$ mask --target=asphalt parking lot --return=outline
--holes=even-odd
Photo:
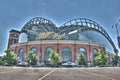
[[[88,68],[42,68],[44,67],[40,68],[24,67],[0,67],[0,80],[120,80],[120,69],[119,67],[115,67],[113,68],[114,67],[96,68],[92,67]]]

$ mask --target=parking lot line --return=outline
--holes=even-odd
[[[87,71],[83,71],[82,69],[82,72],[92,75],[101,77],[112,80],[116,80],[116,79],[109,77],[105,76],[101,74],[97,74],[92,72],[93,73],[91,73]]]
[[[56,70],[53,70],[49,72],[37,80],[42,80],[49,75],[55,71]]]

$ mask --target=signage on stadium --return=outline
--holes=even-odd
[[[60,39],[64,37],[65,37],[65,33],[61,34],[59,34],[55,32],[51,31],[53,32],[42,32],[38,34],[38,38],[41,39]]]

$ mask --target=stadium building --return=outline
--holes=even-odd
[[[54,50],[58,52],[61,57],[63,62],[70,62],[68,61],[74,62],[78,59],[78,55],[80,52],[84,53],[85,56],[87,61],[89,62],[90,60],[94,65],[94,59],[97,54],[98,50],[99,49],[103,50],[109,57],[109,63],[111,60],[111,53],[117,53],[117,50],[111,38],[108,34],[100,25],[93,21],[88,19],[83,18],[79,18],[71,20],[62,25],[63,26],[58,27],[51,21],[47,19],[39,17],[36,17],[27,22],[20,31],[12,29],[13,30],[10,30],[8,46],[8,48],[12,49],[18,56],[18,59],[22,61],[23,60],[25,59],[28,54],[29,51],[31,50],[35,53],[38,58],[39,63],[40,62],[44,62],[44,63],[48,62],[50,51],[50,50]]]

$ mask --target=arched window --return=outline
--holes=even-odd
[[[21,33],[19,37],[19,43],[27,42],[28,40],[28,35],[25,33]]]
[[[84,54],[86,61],[87,59],[87,52],[85,48],[79,48],[78,54],[79,52],[79,54],[82,53]]]
[[[19,48],[18,56],[18,60],[23,61],[24,61],[24,54],[25,52],[23,48],[21,48],[20,50]]]
[[[98,54],[98,51],[95,47],[93,50],[93,55],[94,65],[95,63],[95,58]]]
[[[70,62],[72,57],[71,56],[71,49],[68,47],[64,47],[62,50],[62,61],[65,62]]]
[[[98,50],[96,49],[97,48],[93,49],[93,54],[96,55],[98,54]]]
[[[32,50],[37,56],[37,48],[33,48],[35,47],[31,48],[31,52]]]
[[[48,62],[50,57],[50,51],[54,49],[52,47],[48,47],[47,49],[46,47],[45,54],[45,62]]]

